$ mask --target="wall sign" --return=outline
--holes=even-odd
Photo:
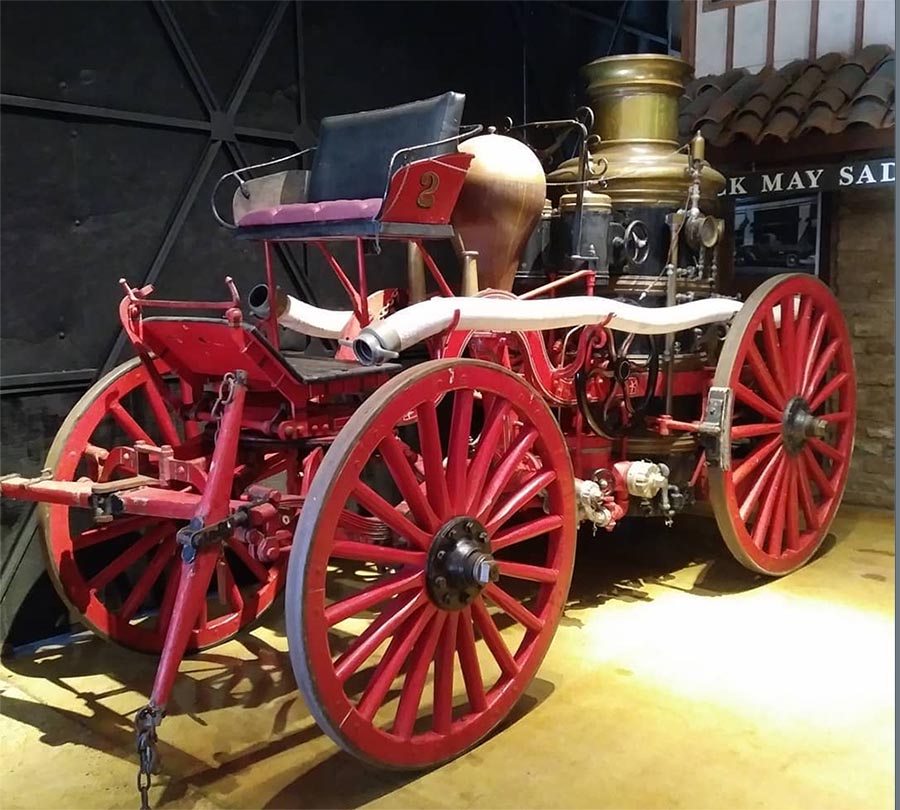
[[[726,187],[718,196],[733,197],[765,197],[781,194],[791,194],[861,188],[895,183],[895,158],[883,158],[856,162],[807,168],[770,170],[727,177]]]

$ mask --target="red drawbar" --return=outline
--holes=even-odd
[[[398,170],[392,177],[388,196],[380,216],[381,221],[429,224],[435,225],[448,223],[463,185],[468,168],[474,156],[467,153],[452,153],[414,162]]]

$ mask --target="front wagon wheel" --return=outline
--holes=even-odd
[[[313,716],[338,745],[369,763],[396,768],[423,768],[451,759],[475,745],[509,713],[535,674],[556,630],[571,579],[576,535],[573,474],[563,435],[545,402],[517,375],[487,362],[455,359],[426,362],[399,375],[371,396],[342,429],[316,476],[301,515],[290,557],[286,598],[288,638],[295,677]],[[357,519],[379,520],[388,531],[378,545],[353,534],[351,514]],[[372,487],[371,470],[386,472],[393,485]],[[441,440],[440,417],[449,428],[446,444]]]

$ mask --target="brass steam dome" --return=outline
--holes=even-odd
[[[605,170],[603,178],[587,188],[608,194],[616,207],[627,205],[681,207],[685,205],[690,182],[688,157],[684,151],[678,152],[678,104],[692,67],[682,60],[665,55],[645,54],[607,57],[590,62],[581,69],[588,82],[587,92],[594,117],[593,134],[599,136],[600,142],[591,149],[591,162],[595,171]],[[715,210],[717,194],[725,187],[725,177],[707,165],[701,175],[701,201],[708,210]],[[564,163],[547,177],[551,183],[578,180],[578,158]]]

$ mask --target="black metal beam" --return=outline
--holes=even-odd
[[[193,131],[210,134],[212,130],[211,122],[171,116],[108,108],[100,106],[80,104],[57,100],[28,97],[13,94],[1,93],[0,98],[0,106],[13,109],[55,113],[69,116],[159,128],[180,131]],[[235,127],[233,129],[235,135],[250,139],[295,145],[294,134],[249,127]]]
[[[288,6],[287,0],[280,0],[272,11],[255,45],[238,81],[233,90],[226,105],[226,115],[233,118],[238,111],[263,59],[266,54]]]
[[[96,377],[97,369],[79,369],[40,373],[12,374],[0,376],[0,397],[15,395],[30,395],[65,392],[65,391],[82,390],[88,387]]]
[[[616,20],[606,17],[595,12],[589,11],[565,2],[557,2],[556,7],[576,15],[592,21],[602,26],[609,28],[616,28]],[[627,33],[633,34],[638,37],[643,37],[649,41],[656,42],[668,46],[668,40],[666,36],[659,35],[631,25],[626,24],[622,24],[620,30]]]

